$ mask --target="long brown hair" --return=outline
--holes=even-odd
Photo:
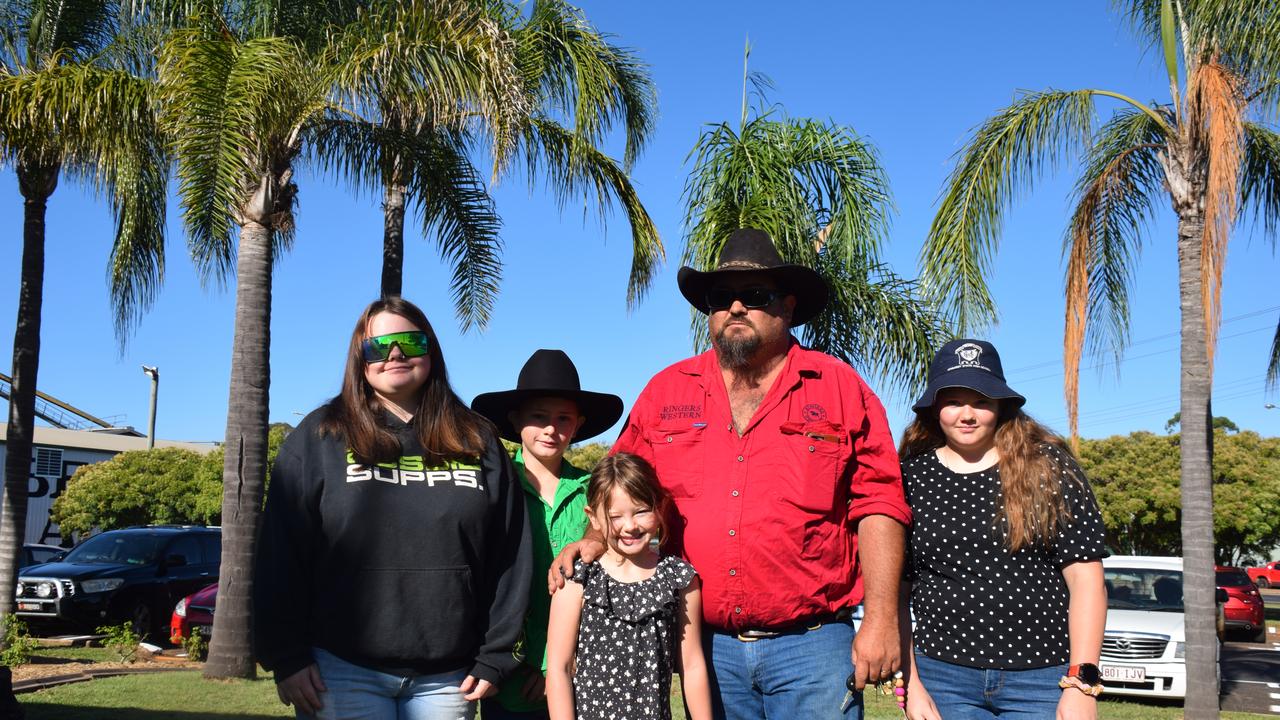
[[[386,411],[365,378],[365,366],[361,345],[372,317],[380,313],[389,313],[402,317],[427,334],[429,343],[430,371],[420,394],[418,407],[412,422],[429,461],[436,463],[452,459],[474,458],[480,456],[493,429],[488,421],[465,406],[449,385],[446,366],[437,336],[422,310],[412,303],[397,296],[391,296],[372,302],[361,314],[351,335],[341,392],[327,403],[320,428],[322,434],[334,434],[344,439],[358,461],[367,464],[395,461],[403,450],[396,436],[381,419]]]
[[[1071,521],[1072,517],[1061,482],[1081,482],[1074,471],[1060,465],[1044,446],[1051,446],[1070,457],[1070,449],[1061,437],[1017,408],[1001,403],[994,442],[999,456],[999,474],[1001,482],[1001,501],[994,518],[995,528],[1006,532],[1005,544],[1011,552],[1035,545],[1049,546]],[[947,443],[939,423],[937,406],[917,413],[915,419],[904,432],[899,449],[900,456],[904,459],[927,452],[933,452]]]
[[[603,531],[609,544],[613,542],[611,525],[607,521],[609,498],[615,488],[620,488],[637,503],[651,508],[656,515],[659,546],[667,540],[666,520],[670,507],[670,498],[658,482],[654,469],[646,460],[637,455],[620,452],[603,458],[594,468],[590,477],[587,490],[587,504],[590,511],[605,520]]]

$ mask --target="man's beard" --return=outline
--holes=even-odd
[[[740,371],[749,368],[751,360],[763,344],[758,332],[754,332],[748,335],[727,336],[727,331],[731,325],[726,325],[718,334],[713,337],[713,342],[719,363],[723,369]]]

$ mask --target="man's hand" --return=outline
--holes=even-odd
[[[459,689],[464,695],[464,699],[468,701],[477,701],[483,698],[491,696],[497,693],[497,687],[484,679],[478,679],[473,676],[469,675],[464,679]]]
[[[320,695],[327,691],[316,664],[312,664],[278,682],[276,686],[278,697],[283,704],[293,706],[300,712],[311,715],[319,711],[322,706]]]
[[[585,563],[591,563],[603,555],[605,548],[602,541],[589,535],[581,540],[567,545],[554,560],[548,571],[548,592],[553,595],[556,591],[563,587],[566,578],[572,577],[574,562],[579,558]]]
[[[866,686],[889,678],[900,669],[900,642],[896,620],[891,616],[881,618],[869,614],[863,621],[855,637],[851,651],[855,672],[855,682],[857,690],[862,690]]]

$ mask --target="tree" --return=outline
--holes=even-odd
[[[1212,429],[1217,430],[1221,429],[1232,433],[1239,432],[1238,426],[1228,418],[1224,416],[1213,416],[1211,423]],[[1180,426],[1181,420],[1181,413],[1177,411],[1165,424],[1165,429],[1166,433],[1171,433]]]
[[[204,10],[166,38],[158,54],[163,123],[173,135],[181,204],[192,256],[203,275],[222,280],[234,270],[237,286],[224,467],[223,551],[217,624],[204,673],[206,677],[252,677],[255,673],[250,644],[252,569],[266,474],[271,272],[275,258],[289,247],[294,237],[293,214],[298,192],[293,166],[327,130],[367,108],[371,90],[393,67],[401,81],[414,80],[416,112],[461,122],[475,112],[496,114],[521,98],[509,55],[500,38],[465,25],[429,22],[432,17],[453,17],[462,0],[418,0],[396,4],[400,32],[377,34],[360,25],[382,23],[380,15],[343,3],[240,1]],[[325,156],[356,158],[368,145],[340,133],[328,135],[323,148]],[[459,66],[475,66],[475,72],[460,72]],[[499,137],[493,143],[500,148],[510,144]]]
[[[202,471],[207,464],[205,456],[190,450],[171,448],[123,452],[107,460],[83,466],[68,481],[66,489],[54,502],[51,517],[64,533],[80,533],[149,524],[190,524],[213,525],[218,523],[220,509],[200,500],[211,495],[221,499],[221,478]]]
[[[584,444],[576,444],[567,451],[564,459],[574,466],[583,470],[592,471],[599,462],[609,453],[610,445],[598,442],[592,442]]]
[[[6,443],[6,469],[0,529],[0,587],[16,584],[20,549],[24,539],[39,357],[44,265],[46,203],[64,176],[86,181],[90,188],[108,201],[117,227],[109,259],[110,294],[117,334],[123,339],[142,310],[149,306],[163,273],[163,238],[168,161],[153,113],[154,87],[138,60],[147,54],[134,52],[134,36],[122,31],[123,10],[119,2],[29,0],[4,4],[0,21],[0,162],[15,169],[24,202],[23,244],[18,307],[13,346],[12,385]],[[0,593],[0,616],[13,611],[14,596]]]
[[[1195,0],[1140,0],[1118,1],[1142,35],[1161,46],[1170,84],[1170,104],[1145,104],[1110,90],[1027,92],[981,125],[960,152],[921,254],[922,276],[927,291],[962,331],[994,321],[994,306],[986,286],[1003,214],[1021,188],[1031,185],[1044,167],[1055,167],[1076,154],[1082,155],[1076,205],[1065,238],[1066,277],[1065,386],[1072,438],[1076,436],[1079,363],[1084,348],[1121,355],[1129,336],[1129,295],[1145,225],[1161,196],[1171,202],[1179,224],[1176,237],[1181,315],[1181,476],[1188,679],[1187,714],[1191,719],[1218,716],[1213,555],[1211,391],[1213,349],[1220,319],[1220,291],[1229,233],[1242,209],[1250,209],[1272,231],[1280,214],[1280,135],[1268,125],[1245,118],[1252,107],[1264,118],[1279,96],[1280,40],[1274,21],[1277,4]],[[1094,130],[1095,103],[1101,96],[1121,101],[1124,106]]]
[[[690,154],[695,164],[684,186],[686,241],[683,263],[702,270],[714,267],[723,244],[734,230],[749,226],[767,231],[785,261],[814,267],[827,281],[831,298],[825,310],[803,327],[801,342],[852,363],[867,375],[908,393],[924,382],[933,351],[948,335],[938,317],[917,293],[915,284],[898,277],[877,257],[886,235],[891,204],[888,180],[874,147],[846,126],[809,119],[790,119],[779,109],[748,108],[748,82],[754,82],[759,95],[768,87],[767,79],[746,74],[744,61],[743,106],[737,131],[727,123],[711,124],[701,135]],[[709,346],[708,328],[695,312],[693,330],[697,348]]]
[[[1182,551],[1179,469],[1179,436],[1137,432],[1130,435],[1080,441],[1080,461],[1095,490],[1112,547],[1125,554],[1180,555]],[[1234,566],[1247,557],[1263,555],[1280,543],[1280,438],[1264,438],[1251,431],[1231,433],[1219,429],[1215,433],[1214,480],[1214,512],[1215,563]]]
[[[51,517],[64,533],[74,532],[81,533],[139,525],[160,524],[221,525],[223,491],[222,474],[224,455],[222,448],[204,454],[178,448],[156,448],[148,450],[123,452],[107,460],[83,466],[68,481],[66,489],[54,502]],[[270,427],[267,456],[268,474],[283,441],[292,427],[278,422]]]

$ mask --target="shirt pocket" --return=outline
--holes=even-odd
[[[681,426],[646,430],[646,439],[652,450],[660,484],[675,498],[695,498],[701,496],[703,481],[705,449],[703,445],[705,426]]]
[[[837,495],[837,482],[843,468],[848,448],[848,438],[841,425],[824,420],[815,422],[787,421],[779,425],[781,445],[785,449],[784,458],[788,466],[782,474],[785,481],[781,486],[788,489],[790,494],[782,499],[814,514],[825,515],[833,513]]]

